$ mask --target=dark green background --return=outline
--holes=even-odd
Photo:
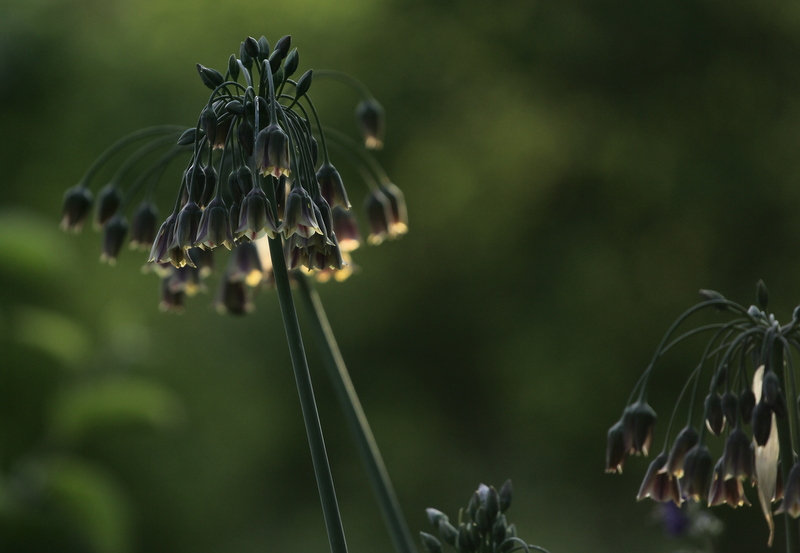
[[[4,0],[0,5],[0,509],[0,545],[10,551],[187,552],[326,551],[324,528],[275,294],[260,294],[256,312],[245,318],[221,317],[210,308],[214,291],[191,299],[182,317],[159,313],[157,278],[138,272],[145,256],[126,251],[115,268],[99,265],[100,237],[89,229],[77,238],[57,232],[61,197],[106,146],[136,128],[161,123],[193,124],[208,95],[194,71],[196,62],[221,69],[246,36],[292,34],[302,69],[339,69],[361,78],[387,110],[386,148],[377,156],[407,198],[411,232],[401,240],[357,251],[358,276],[318,287],[413,532],[430,529],[423,508],[434,505],[454,517],[478,484],[514,480],[515,500],[510,515],[524,538],[553,552],[673,551],[687,544],[667,538],[653,516],[655,504],[633,500],[648,462],[631,460],[623,476],[603,475],[605,436],[668,324],[707,287],[747,304],[760,277],[768,283],[776,315],[786,320],[797,303],[800,272],[800,6],[797,2],[578,0],[474,2],[405,0],[247,1]],[[313,351],[309,357],[351,551],[389,551],[391,547],[337,406]],[[692,342],[666,358],[654,378],[651,402],[660,415],[655,448],[660,448],[672,404],[702,345]],[[764,551],[767,532],[759,508],[713,510],[727,525],[718,550]],[[356,136],[353,112],[358,97],[339,83],[318,81],[311,90],[325,122]],[[334,156],[356,205],[366,190],[354,171]],[[178,181],[177,172],[164,182],[161,207],[165,214]]]

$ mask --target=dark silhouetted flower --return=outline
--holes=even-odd
[[[66,191],[63,202],[61,222],[61,229],[78,233],[84,225],[89,212],[91,208],[93,199],[90,191],[85,186],[77,185]]]
[[[290,172],[289,145],[289,137],[277,124],[273,123],[260,131],[256,139],[255,148],[255,164],[259,171],[263,175],[270,175],[277,178],[283,175],[288,176]]]
[[[383,146],[383,140],[385,128],[385,113],[383,108],[374,98],[368,98],[359,103],[356,109],[356,117],[363,136],[366,147],[370,149],[381,149]]]

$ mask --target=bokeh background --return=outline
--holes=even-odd
[[[605,430],[618,419],[632,386],[670,322],[709,287],[745,304],[753,301],[757,279],[766,280],[776,316],[787,320],[800,297],[800,3],[787,1],[633,0],[370,1],[1,0],[0,16],[0,549],[7,551],[126,553],[325,551],[328,547],[275,294],[262,292],[248,317],[219,316],[211,307],[214,291],[192,298],[182,316],[159,313],[157,277],[140,273],[144,255],[126,251],[114,268],[99,264],[100,236],[89,229],[76,238],[57,231],[62,196],[107,145],[136,128],[163,123],[192,125],[208,93],[197,78],[195,63],[221,68],[246,36],[292,37],[301,54],[301,69],[338,69],[361,78],[387,110],[386,147],[377,157],[407,196],[411,232],[401,240],[355,252],[361,272],[344,283],[323,284],[319,290],[413,532],[430,530],[423,508],[434,506],[455,517],[479,483],[514,482],[515,500],[509,515],[523,537],[554,552],[670,551],[707,545],[666,536],[655,504],[633,500],[648,461],[632,459],[622,476],[604,475]],[[338,408],[313,349],[309,359],[351,551],[390,551],[391,546]],[[660,447],[672,403],[701,350],[689,343],[666,358],[654,378],[651,402],[660,415],[655,447]],[[767,531],[758,507],[712,511],[724,524],[717,551],[764,551]],[[353,113],[358,96],[336,82],[319,80],[311,91],[326,123],[357,136]],[[334,156],[357,205],[365,189],[356,171]],[[178,184],[176,172],[160,190],[164,213]]]

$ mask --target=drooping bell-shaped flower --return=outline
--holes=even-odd
[[[266,235],[271,238],[275,238],[278,228],[275,222],[270,203],[262,189],[259,187],[254,187],[247,194],[242,201],[237,228],[235,230],[235,234],[237,238],[245,237],[253,242]]]
[[[209,204],[203,212],[200,219],[197,235],[195,242],[198,246],[205,248],[212,249],[220,245],[225,246],[229,251],[233,246],[234,240],[231,230],[228,210],[223,200],[219,197],[215,197]]]
[[[363,136],[366,147],[370,149],[381,149],[383,146],[383,141],[385,129],[385,113],[383,107],[373,98],[363,100],[359,103],[356,109],[356,118]]]
[[[256,166],[262,175],[270,175],[277,178],[283,175],[289,175],[290,171],[289,137],[280,127],[278,124],[274,123],[260,131],[256,139],[254,150],[255,160]]]
[[[158,212],[156,207],[151,201],[143,201],[137,208],[132,218],[130,237],[130,244],[131,248],[141,250],[146,250],[152,247],[158,230]]]
[[[349,209],[351,205],[346,192],[341,176],[332,164],[328,163],[323,163],[316,175],[320,188],[321,194],[332,208],[340,205],[343,209]]]
[[[109,219],[106,223],[103,230],[103,250],[101,256],[101,261],[114,265],[125,241],[128,230],[128,224],[124,216],[120,215],[116,215]]]
[[[61,221],[60,225],[63,230],[78,233],[84,225],[92,205],[93,200],[91,192],[86,187],[79,184],[67,190],[64,195]]]

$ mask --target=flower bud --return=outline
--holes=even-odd
[[[295,90],[295,98],[299,98],[306,94],[310,88],[312,82],[313,74],[313,70],[309,69],[297,80],[297,84]]]
[[[512,499],[512,482],[509,478],[503,485],[499,491],[499,498],[500,512],[505,513],[510,507]]]
[[[765,446],[769,438],[771,429],[772,419],[772,409],[765,401],[761,401],[754,407],[752,415],[752,422],[753,438],[758,446]]]
[[[284,74],[285,78],[291,77],[296,71],[299,65],[299,56],[297,48],[294,48],[288,55],[284,63]]]
[[[490,486],[487,494],[485,503],[486,513],[488,517],[489,521],[493,523],[497,515],[500,511],[500,501],[499,494],[493,486]]]
[[[243,54],[250,58],[250,63],[252,63],[252,59],[257,58],[259,53],[259,43],[255,38],[251,37],[247,37],[240,47],[240,57],[242,60],[244,65],[248,66],[245,62],[245,57]]]
[[[440,536],[444,542],[450,545],[455,547],[458,534],[458,530],[456,530],[450,522],[446,520],[441,520],[438,527],[439,532]]]
[[[711,290],[705,289],[701,289],[699,292],[704,301],[724,301],[725,299],[723,295],[718,292]],[[719,306],[720,309],[724,309],[724,306]]]
[[[383,146],[383,140],[385,125],[385,117],[383,107],[373,98],[361,101],[356,108],[356,117],[367,147],[369,149],[381,149]]]
[[[183,146],[190,145],[194,144],[196,139],[197,133],[197,127],[192,127],[187,129],[182,133],[177,142],[177,145]]]
[[[218,119],[216,114],[212,108],[207,106],[202,112],[200,118],[200,124],[205,133],[209,143],[213,145],[216,143],[216,139],[218,123]]]
[[[424,532],[420,532],[422,543],[426,550],[430,553],[442,553],[442,544],[438,539],[433,536],[429,534]]]
[[[65,193],[63,201],[62,216],[60,226],[64,231],[80,232],[85,222],[92,205],[92,195],[88,188],[79,184],[68,189]]]
[[[449,519],[446,514],[436,509],[432,508],[426,508],[426,514],[430,522],[434,527],[438,529],[440,522],[443,521],[447,522]]]
[[[767,288],[763,280],[759,279],[756,285],[757,289],[756,294],[757,302],[761,310],[766,310],[768,304],[769,296]]]
[[[269,43],[266,38],[263,34],[258,41],[257,45],[258,45],[257,55],[252,57],[259,59],[259,63],[266,59],[269,55],[271,50]]]
[[[277,41],[274,49],[279,55],[281,59],[286,58],[288,53],[291,46],[291,35],[286,35]]]
[[[492,527],[491,535],[494,542],[498,544],[503,542],[505,538],[507,526],[507,520],[504,514],[499,514]]]
[[[197,65],[197,69],[203,84],[213,91],[220,85],[225,82],[224,76],[218,71],[214,69],[206,67],[199,63]]]

